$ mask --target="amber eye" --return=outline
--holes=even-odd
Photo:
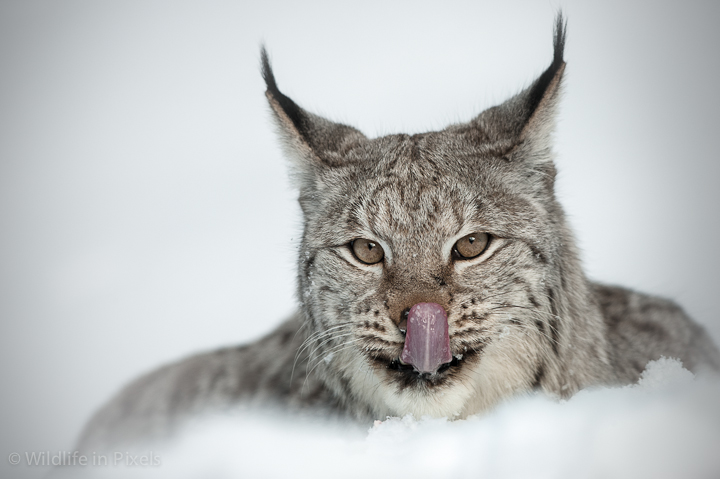
[[[366,264],[374,264],[383,260],[384,256],[384,249],[377,243],[367,239],[360,238],[352,241],[351,244],[351,248],[357,259]]]
[[[484,233],[473,233],[468,235],[467,235],[457,241],[454,247],[454,251],[460,259],[470,259],[479,256],[486,249],[490,239],[488,234]]]

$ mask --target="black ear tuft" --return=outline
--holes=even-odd
[[[261,45],[261,64],[262,76],[266,84],[267,89],[277,91],[277,87],[273,72],[270,63],[267,51],[264,45]]]
[[[559,11],[555,20],[553,44],[554,52],[552,64],[548,67],[534,83],[531,87],[528,93],[528,104],[529,112],[534,112],[545,95],[550,84],[556,76],[565,63],[563,58],[565,45],[567,24],[563,17],[562,12]]]
[[[305,113],[294,101],[285,95],[278,89],[265,46],[261,45],[261,66],[262,76],[265,82],[267,90],[267,94],[272,100],[276,101],[282,110],[287,116],[293,124],[297,131],[302,134],[305,133],[305,129],[307,121]]]
[[[554,33],[554,50],[553,65],[560,65],[565,62],[563,58],[564,52],[567,26],[567,22],[563,17],[562,11],[559,11],[556,18]]]

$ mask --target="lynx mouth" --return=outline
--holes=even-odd
[[[404,363],[400,358],[393,359],[387,366],[388,369],[400,372],[406,375],[413,376],[420,379],[427,379],[440,377],[449,370],[458,368],[461,364],[461,359],[455,356],[453,356],[451,361],[440,365],[436,371],[431,373],[418,371],[413,365]]]

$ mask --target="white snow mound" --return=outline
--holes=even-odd
[[[597,388],[583,391],[566,401],[557,401],[539,394],[513,399],[485,415],[464,420],[408,416],[377,421],[369,431],[347,424],[319,424],[308,419],[296,419],[246,412],[230,418],[216,418],[198,425],[171,449],[163,454],[161,466],[132,471],[145,477],[200,478],[404,478],[597,478],[720,478],[720,378],[713,376],[696,378],[676,360],[663,358],[649,363],[637,385],[615,388]]]

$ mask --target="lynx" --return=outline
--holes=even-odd
[[[209,411],[225,411],[242,405],[277,406],[286,411],[306,411],[366,421],[406,415],[463,418],[486,411],[511,396],[536,390],[563,399],[588,386],[626,384],[636,381],[648,362],[664,356],[679,358],[688,369],[720,370],[720,354],[701,326],[691,321],[677,305],[665,299],[589,281],[582,271],[573,237],[554,193],[555,168],[551,141],[564,70],[565,23],[560,13],[555,21],[552,63],[527,89],[467,122],[429,133],[369,138],[353,127],[335,123],[304,110],[279,90],[266,51],[261,52],[266,94],[297,187],[304,223],[298,258],[297,294],[300,309],[276,330],[252,344],[203,353],[157,369],[131,383],[92,418],[79,444],[84,448],[136,443],[170,437],[186,420]]]

